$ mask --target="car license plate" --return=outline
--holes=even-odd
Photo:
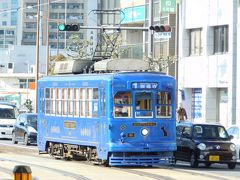
[[[214,156],[212,155],[209,156],[209,161],[219,161],[220,159],[221,158],[217,155]]]

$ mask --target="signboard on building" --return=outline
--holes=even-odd
[[[168,39],[171,38],[171,32],[156,32],[155,31],[154,36],[155,39],[168,38]]]
[[[122,9],[128,7],[141,6],[145,4],[145,0],[121,0],[120,2],[120,6]]]
[[[192,98],[192,115],[193,119],[198,119],[202,118],[202,89],[200,88],[195,88],[193,89]]]
[[[175,13],[176,11],[176,0],[161,0],[160,7],[160,13]]]
[[[145,6],[138,6],[136,7],[131,7],[123,9],[122,8],[123,13],[121,13],[122,24],[131,23],[144,21],[145,19]]]

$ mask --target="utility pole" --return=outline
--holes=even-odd
[[[178,105],[178,80],[179,79],[178,74],[179,73],[178,69],[179,71],[178,67],[179,63],[178,50],[178,45],[179,39],[178,41],[179,25],[179,1],[177,4],[176,13],[176,17],[175,32],[175,54],[176,58],[175,65],[175,71],[176,87],[176,105]]]
[[[47,37],[46,38],[46,75],[48,75],[49,63],[49,22],[50,8],[50,0],[48,0],[47,9],[47,18],[46,33]]]
[[[38,87],[39,71],[39,37],[40,21],[40,0],[37,0],[37,25],[36,40],[36,55],[35,70],[36,74],[35,81],[35,90],[36,94],[35,99],[35,112],[38,113]]]

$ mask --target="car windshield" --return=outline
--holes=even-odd
[[[33,127],[33,128],[37,129],[37,115],[28,115],[27,118],[28,125]]]
[[[206,139],[224,139],[228,138],[228,135],[224,127],[220,126],[212,125],[195,125],[193,129],[193,137],[197,138]]]
[[[16,117],[15,116],[15,112],[13,108],[0,108],[0,119],[15,119]]]

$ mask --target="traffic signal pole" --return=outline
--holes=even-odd
[[[79,29],[92,29],[107,30],[137,30],[148,31],[149,29],[149,27],[130,27],[114,26],[79,26]]]
[[[148,33],[148,56],[151,60],[153,57],[153,31],[149,30]],[[149,0],[149,7],[148,11],[149,13],[149,17],[148,26],[151,27],[153,26],[153,0]]]

